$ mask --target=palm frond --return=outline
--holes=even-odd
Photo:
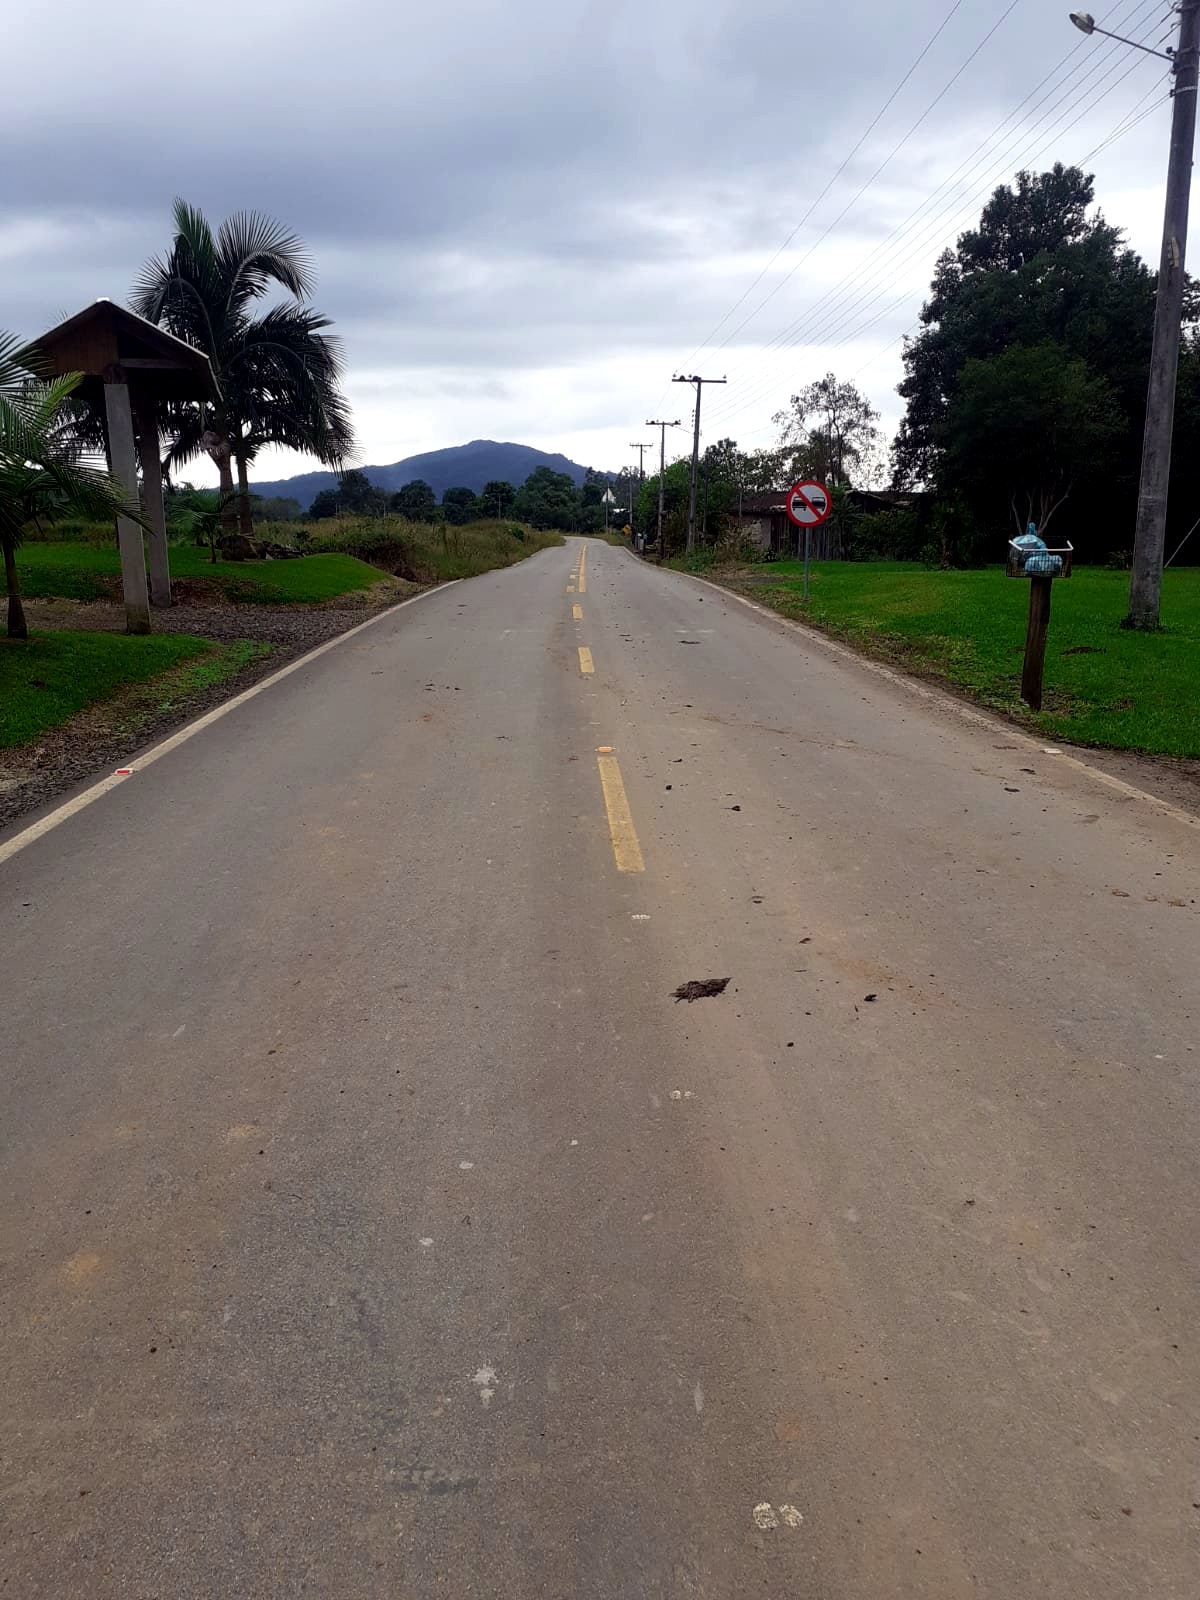
[[[217,235],[216,250],[222,273],[228,288],[228,306],[232,312],[241,311],[250,300],[260,298],[274,281],[298,299],[307,299],[315,286],[315,274],[312,261],[301,238],[273,219],[259,212],[245,211],[233,214],[222,223]]]

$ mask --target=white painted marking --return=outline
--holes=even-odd
[[[460,1170],[467,1171],[474,1169],[474,1163],[470,1161],[464,1160],[459,1165]]]
[[[571,1147],[576,1147],[579,1145],[579,1141],[577,1138],[571,1140],[570,1143]]]
[[[651,920],[650,914],[632,914],[631,920],[638,921],[646,921]]]
[[[1054,747],[1044,747],[1042,753],[1049,755],[1056,755],[1061,753],[1061,751]]]
[[[139,771],[159,760],[248,701],[264,693],[285,678],[307,666],[319,657],[401,609],[452,586],[459,580],[454,580],[402,601],[318,646],[182,728],[139,756]],[[0,845],[0,865],[121,784],[120,776],[114,774],[101,780],[28,826]]]
[[[703,1412],[704,1402],[704,1393],[701,1385],[698,1383],[694,1386],[693,1397],[696,1413],[700,1414]]]
[[[768,1502],[763,1502],[756,1505],[753,1509],[752,1515],[755,1525],[762,1531],[778,1528],[778,1519],[773,1507]]]
[[[487,1408],[496,1391],[497,1374],[494,1367],[485,1362],[474,1375],[472,1381],[477,1388],[483,1407]]]
[[[423,1249],[427,1249],[432,1247],[434,1240],[430,1237],[421,1237],[418,1242]]]
[[[186,1028],[186,1024],[181,1024],[174,1032],[171,1037],[174,1039],[178,1039],[184,1032]]]
[[[787,1526],[793,1528],[799,1527],[804,1521],[803,1515],[793,1505],[785,1504],[779,1507],[779,1512],[782,1519]]]
[[[675,1101],[678,1101],[682,1099],[682,1091],[678,1090],[674,1090],[670,1092],[670,1098]]]

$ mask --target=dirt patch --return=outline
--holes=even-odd
[[[672,994],[676,1002],[685,1001],[690,1003],[701,998],[714,997],[722,994],[731,980],[727,978],[711,978],[703,980],[692,980],[679,986]]]

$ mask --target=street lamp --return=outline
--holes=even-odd
[[[1070,13],[1072,23],[1087,35],[1097,33],[1171,61],[1175,80],[1162,242],[1158,272],[1153,335],[1130,588],[1128,627],[1155,629],[1159,624],[1168,489],[1185,274],[1184,270],[1196,112],[1197,81],[1200,64],[1200,0],[1181,0],[1178,42],[1174,51],[1162,52],[1097,27],[1090,13]]]
[[[1174,61],[1174,53],[1170,51],[1162,51],[1116,34],[1097,26],[1091,14],[1084,12],[1072,12],[1069,19],[1079,30],[1088,35],[1096,33],[1169,61]]]

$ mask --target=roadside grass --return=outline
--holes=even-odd
[[[1044,711],[1034,715],[1018,698],[1028,603],[1028,583],[1007,578],[1000,567],[976,571],[932,571],[911,563],[814,563],[807,608],[802,595],[803,562],[789,561],[717,574],[784,615],[805,620],[869,653],[955,685],[982,703],[1015,716],[1050,736],[1078,743],[1181,757],[1200,757],[1200,569],[1169,570],[1163,577],[1163,631],[1145,635],[1120,628],[1128,600],[1128,573],[1077,567],[1071,579],[1055,582],[1045,666]]]
[[[165,696],[157,709],[167,709],[176,700],[223,682],[270,647],[249,640],[222,645],[187,635],[126,636],[122,634],[65,630],[32,634],[27,643],[0,639],[0,749],[9,749],[34,741],[88,707],[109,700],[131,685],[150,683]]]
[[[204,580],[216,586],[232,604],[316,604],[373,588],[385,576],[378,569],[347,553],[330,553],[288,561],[211,562],[208,552],[193,545],[170,546],[171,579]],[[66,598],[86,601],[120,598],[120,559],[115,545],[27,542],[18,549],[17,568],[23,594],[29,599]]]
[[[551,530],[540,531],[510,520],[481,521],[460,525],[414,522],[394,515],[380,518],[334,518],[315,523],[271,524],[281,542],[304,540],[308,551],[347,553],[419,584],[469,577],[517,563],[537,551],[563,544],[563,535]]]

